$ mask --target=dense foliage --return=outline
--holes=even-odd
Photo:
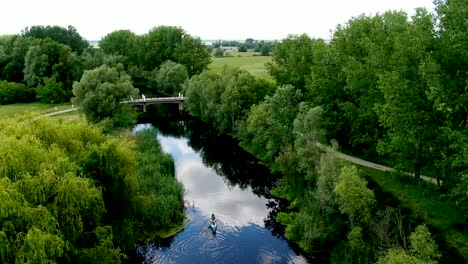
[[[0,81],[0,104],[9,104],[17,102],[31,102],[35,101],[36,95],[35,91],[33,89],[29,88],[22,84],[18,83],[4,81]]]
[[[267,81],[260,79],[256,79],[246,71],[238,69],[228,68],[226,67],[221,74],[206,72],[192,77],[186,87],[184,93],[187,97],[186,104],[190,113],[201,118],[205,122],[213,124],[223,132],[228,132],[236,130],[239,125],[239,121],[243,120],[246,116],[248,111],[252,105],[262,100],[265,95],[271,94],[274,88],[273,84]]]
[[[219,82],[232,74],[228,71],[218,75],[207,73],[192,77],[187,85],[186,109],[192,114],[213,125],[223,132],[233,134],[241,139],[241,144],[272,169],[284,175],[274,193],[291,201],[291,212],[278,214],[278,220],[286,225],[286,237],[297,242],[305,250],[313,252],[320,248],[330,248],[332,262],[343,263],[395,263],[406,260],[415,263],[435,263],[440,256],[426,226],[410,229],[398,209],[379,205],[358,169],[345,164],[334,157],[333,150],[324,151],[323,142],[339,142],[344,149],[374,160],[384,161],[405,173],[413,173],[417,182],[422,173],[431,173],[438,178],[440,199],[451,199],[458,209],[461,218],[467,219],[467,195],[466,191],[468,167],[468,116],[466,97],[466,45],[468,37],[465,29],[466,7],[461,1],[437,1],[437,16],[419,8],[411,19],[403,12],[390,11],[380,15],[357,17],[337,27],[330,42],[312,39],[305,35],[289,37],[274,46],[272,62],[266,67],[279,85],[275,92],[249,103],[241,96],[227,97],[232,78]],[[451,241],[450,247],[459,247]],[[236,111],[242,105],[239,115]]]
[[[48,39],[38,40],[33,41],[25,57],[24,75],[24,79],[28,86],[32,87],[40,85],[44,83],[43,80],[46,77],[54,78],[63,85],[65,96],[60,100],[65,101],[70,100],[71,94],[71,88],[73,81],[77,79],[80,74],[75,55],[71,51],[70,47]]]
[[[123,66],[117,67],[110,67],[104,65],[93,70],[86,71],[80,81],[75,83],[73,87],[73,95],[74,93],[73,103],[77,104],[85,115],[88,121],[95,123],[103,122],[110,123],[110,127],[119,126],[128,126],[134,122],[134,110],[128,106],[119,102],[123,99],[128,100],[138,95],[138,90],[134,88],[130,80],[130,76],[123,71]]]
[[[137,35],[128,30],[118,30],[110,33],[103,37],[98,47],[90,47],[87,41],[80,36],[74,27],[63,28],[58,26],[33,26],[23,30],[22,34],[14,35],[0,36],[0,80],[25,84],[38,94],[37,100],[48,103],[68,102],[73,95],[72,90],[73,83],[80,80],[85,71],[95,69],[105,65],[112,67],[123,65],[122,69],[131,76],[131,84],[144,90],[151,89],[150,94],[175,94],[181,90],[181,84],[188,77],[206,70],[210,62],[210,54],[199,38],[192,37],[181,28],[168,26],[155,27],[146,34]],[[12,103],[24,101],[23,97],[19,95],[2,101]],[[169,66],[168,61],[176,63],[178,67]],[[158,77],[160,83],[154,82]]]
[[[43,118],[32,120],[25,120],[20,123],[15,120],[2,120],[0,130],[2,145],[0,160],[0,257],[1,263],[47,263],[51,262],[110,263],[119,263],[123,258],[123,254],[134,249],[135,242],[151,234],[156,234],[176,224],[180,224],[183,218],[182,188],[175,178],[173,161],[167,154],[163,154],[155,138],[154,131],[142,131],[137,137],[137,145],[129,136],[112,137],[102,134],[99,129],[80,123],[68,123],[50,119]]]
[[[154,78],[158,92],[164,94],[171,96],[172,95],[176,95],[183,90],[183,85],[188,79],[188,74],[187,70],[183,65],[169,61],[165,61],[160,67],[154,74]]]
[[[22,32],[22,36],[35,38],[38,39],[44,39],[49,38],[57,42],[65,45],[70,47],[72,51],[77,53],[78,55],[82,54],[85,49],[88,48],[89,44],[77,31],[73,26],[69,26],[65,28],[58,26],[33,26],[30,28],[25,28]]]

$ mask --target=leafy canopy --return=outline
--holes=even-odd
[[[98,123],[106,119],[113,119],[114,125],[128,125],[132,122],[125,117],[132,114],[132,109],[119,102],[123,99],[135,98],[138,94],[138,89],[133,87],[130,76],[123,71],[122,67],[110,67],[106,65],[102,66],[93,70],[85,71],[80,81],[73,84],[73,91],[74,97],[71,101],[80,106],[81,111],[85,114],[87,119],[91,122]]]

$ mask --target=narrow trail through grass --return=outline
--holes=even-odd
[[[63,110],[72,108],[72,104],[70,103],[59,104],[55,105],[40,103],[18,103],[16,104],[0,105],[0,119],[12,117],[29,113],[36,113],[40,115],[44,115]]]

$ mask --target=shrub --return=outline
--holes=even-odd
[[[0,81],[0,104],[7,104],[23,102],[31,102],[35,101],[35,93],[34,89],[26,87],[25,85],[18,83],[4,81]]]
[[[221,57],[225,54],[224,53],[223,49],[219,48],[216,48],[214,51],[213,55],[216,57]]]
[[[66,102],[71,97],[71,93],[64,90],[63,83],[55,81],[55,78],[49,78],[47,77],[43,79],[43,84],[39,85],[36,90],[36,97],[40,102],[53,104],[57,103]]]

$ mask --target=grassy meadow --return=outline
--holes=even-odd
[[[34,113],[40,115],[71,108],[72,104],[71,103],[67,103],[54,105],[42,103],[18,103],[16,104],[0,105],[0,119],[2,119],[30,113]],[[77,112],[71,112],[76,113]]]
[[[220,57],[213,57],[211,64],[208,69],[214,72],[220,73],[225,65],[236,67],[246,70],[256,77],[272,80],[266,69],[265,64],[266,63],[271,61],[271,56],[260,56],[260,53],[256,52],[227,52],[231,55]]]

